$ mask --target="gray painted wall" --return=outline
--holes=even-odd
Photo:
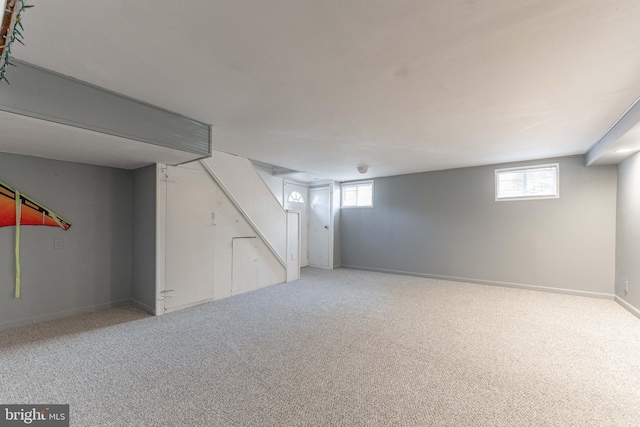
[[[341,214],[341,254],[342,266],[410,273],[422,275],[526,287],[556,288],[584,293],[599,293],[612,295],[614,291],[616,219],[616,170],[614,166],[585,168],[583,156],[421,173],[375,179],[374,190],[374,208],[342,209]],[[495,202],[494,168],[560,162],[560,199]]]
[[[156,185],[156,164],[133,171],[132,232],[132,268],[131,297],[140,306],[151,313],[155,313],[156,285]]]
[[[340,220],[341,216],[341,188],[340,183],[334,182],[332,185],[332,211],[334,232],[333,241],[333,268],[340,268],[341,264],[341,248],[340,244],[341,228],[341,224]]]
[[[617,296],[631,305],[640,313],[640,153],[632,156],[618,165],[617,227],[616,266],[615,292]],[[624,293],[625,281],[629,281],[629,293]]]
[[[14,299],[14,245],[15,227],[0,227],[0,329],[17,326],[111,306],[115,302],[130,299],[132,179],[130,171],[0,153],[0,179],[34,199],[70,221],[72,225],[67,232],[59,228],[26,226],[21,227],[22,298]],[[53,238],[63,238],[63,249],[54,250]]]

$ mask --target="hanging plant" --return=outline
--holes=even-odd
[[[24,0],[6,0],[3,15],[1,31],[2,39],[0,42],[0,82],[4,80],[7,84],[9,82],[6,77],[6,72],[7,66],[13,65],[10,60],[12,42],[17,41],[24,45],[23,40],[23,34],[24,28],[21,21],[23,13],[34,5],[27,5]]]

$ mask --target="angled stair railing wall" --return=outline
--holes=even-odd
[[[288,269],[287,256],[287,240],[288,234],[287,213],[273,195],[248,159],[213,150],[211,157],[204,159],[200,161],[204,168],[221,188],[284,268]]]

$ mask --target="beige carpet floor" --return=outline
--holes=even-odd
[[[640,426],[640,321],[613,301],[351,270],[326,271],[306,268],[300,281],[276,286],[153,318],[130,306],[0,332],[0,403],[70,403],[72,426],[554,426]]]

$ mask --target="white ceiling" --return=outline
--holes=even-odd
[[[369,164],[369,177],[584,153],[640,94],[640,1],[634,0],[323,0],[242,1],[232,0],[74,0],[34,1],[37,6],[24,15],[26,47],[15,45],[16,58],[96,85],[213,124],[213,148],[288,168],[342,180],[361,178],[355,169],[359,163]]]
[[[191,161],[202,156],[177,150],[73,127],[20,115],[0,111],[0,143],[1,151],[15,154],[32,155],[45,158],[126,169],[134,169],[154,163],[164,163],[177,164]]]

